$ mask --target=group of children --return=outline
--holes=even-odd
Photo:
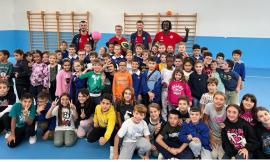
[[[240,61],[242,50],[233,50],[231,59],[225,59],[224,53],[218,53],[215,60],[206,47],[202,48],[197,44],[193,45],[193,52],[190,56],[186,51],[185,43],[180,42],[178,50],[160,43],[152,46],[151,51],[145,50],[141,44],[136,45],[134,54],[131,50],[123,50],[121,45],[108,42],[108,53],[106,47],[101,47],[98,53],[92,50],[90,44],[86,42],[84,50],[76,51],[75,46],[71,45],[67,48],[67,43],[63,41],[60,49],[52,53],[37,50],[25,53],[21,49],[14,50],[14,56],[16,61],[14,65],[8,61],[10,55],[7,50],[0,50],[0,132],[4,131],[8,147],[17,147],[27,136],[30,144],[36,143],[37,135],[41,135],[43,140],[53,139],[55,146],[73,146],[78,138],[85,138],[91,143],[98,141],[100,145],[104,145],[108,142],[110,146],[110,159],[131,159],[136,149],[138,155],[143,159],[147,159],[151,156],[160,159],[239,159],[270,158],[270,131],[270,113],[266,108],[258,107],[256,97],[251,94],[245,94],[239,104],[239,92],[243,87],[243,83],[245,79],[245,70],[244,63]],[[15,87],[20,101],[16,103]]]

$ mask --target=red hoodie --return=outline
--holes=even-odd
[[[190,102],[192,101],[191,91],[190,90],[189,86],[186,82],[180,81],[170,81],[168,88],[168,99],[169,103],[170,103],[175,106],[179,105],[178,104],[178,101],[179,97],[184,95],[188,97]]]

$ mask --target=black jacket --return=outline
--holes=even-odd
[[[222,146],[224,150],[226,155],[227,155],[231,158],[233,156],[237,155],[238,151],[243,148],[245,148],[250,152],[248,153],[253,152],[258,149],[260,145],[255,133],[254,129],[244,120],[240,118],[239,117],[238,122],[234,123],[230,122],[227,118],[224,122],[225,126],[226,127],[222,129],[221,135],[222,139]]]
[[[195,98],[200,100],[200,99],[203,94],[208,92],[207,85],[208,76],[204,73],[203,73],[200,75],[199,75],[194,71],[190,76],[188,82],[189,87],[190,85],[190,89],[192,93],[192,97],[196,97]]]
[[[19,62],[18,60],[14,66],[14,73],[18,72],[18,76],[17,78],[15,77],[16,86],[17,85],[26,85],[26,86],[30,84],[30,78],[31,72],[28,66],[28,62],[25,60],[19,60]]]
[[[72,41],[72,45],[73,43],[76,47],[76,53],[79,49],[79,42],[81,34],[79,34],[81,33],[77,34],[73,37]],[[91,44],[92,50],[95,50],[96,47],[95,46],[94,39],[93,41],[92,34],[88,34],[89,42]]]
[[[260,123],[258,124],[257,124],[255,128],[257,137],[260,143],[260,147],[256,152],[256,157],[254,158],[263,159],[270,159],[270,130],[268,130]]]

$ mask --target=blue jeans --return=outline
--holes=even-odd
[[[199,102],[200,100],[194,97],[193,96],[192,103],[192,107],[194,107],[199,108],[200,104]]]

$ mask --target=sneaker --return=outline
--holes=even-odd
[[[10,132],[7,132],[5,135],[5,139],[6,139],[10,136]]]
[[[30,136],[29,139],[29,143],[31,144],[35,144],[37,139],[36,135],[34,136]]]
[[[160,153],[158,155],[158,160],[160,160],[164,159],[163,155]]]

